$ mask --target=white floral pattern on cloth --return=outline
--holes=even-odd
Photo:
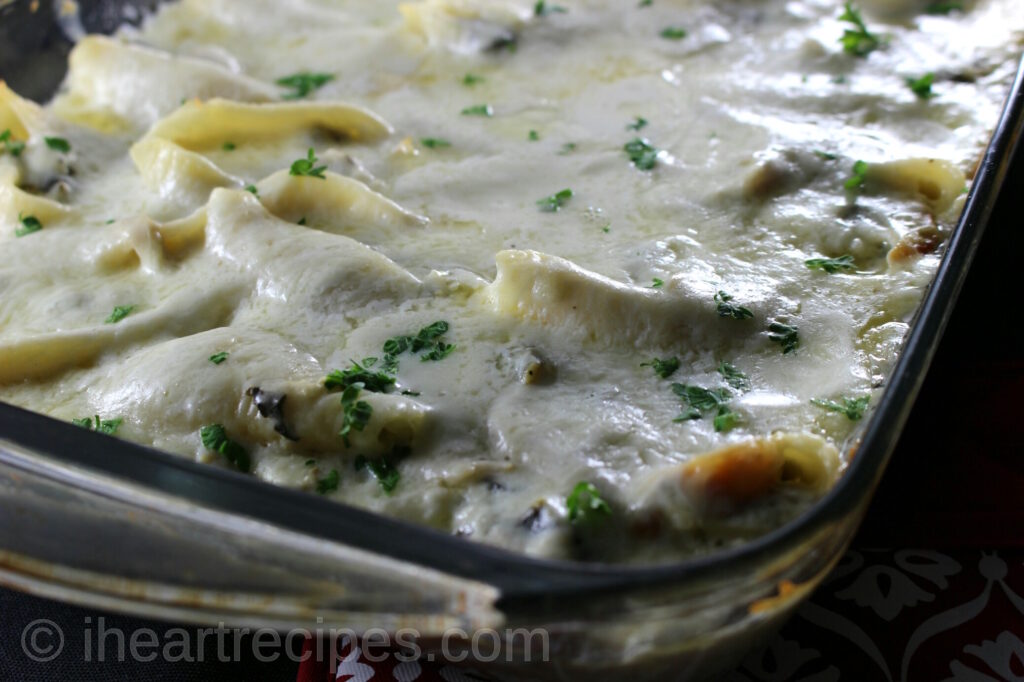
[[[870,551],[849,551],[830,576],[768,646],[748,657],[738,668],[721,678],[727,682],[828,682],[880,680],[891,682],[1024,682],[1024,550],[940,552],[924,550]],[[487,682],[486,674],[427,662],[401,662],[392,657],[380,663],[364,661],[359,647],[342,647],[336,672],[319,671],[313,661],[300,667],[298,682]]]

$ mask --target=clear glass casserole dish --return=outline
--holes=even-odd
[[[856,457],[836,486],[798,520],[742,547],[703,558],[648,568],[541,561],[471,542],[104,436],[0,403],[0,582],[61,600],[161,618],[254,627],[417,630],[423,651],[439,653],[442,634],[456,627],[471,633],[488,628],[547,632],[550,660],[524,646],[505,652],[493,673],[526,679],[586,677],[611,668],[639,679],[702,677],[733,664],[743,652],[766,639],[831,569],[854,533],[905,421],[957,296],[1024,125],[1023,87],[1020,73],[976,176],[966,206],[884,393],[862,430]],[[68,43],[60,39],[53,7],[16,3],[0,8],[0,76],[28,94],[44,99],[60,80]],[[83,3],[81,18],[87,30],[110,32],[123,20],[125,3]]]

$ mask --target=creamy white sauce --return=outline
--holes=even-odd
[[[182,1],[115,38],[86,37],[73,52],[68,82],[45,110],[0,92],[0,125],[27,147],[0,158],[0,399],[64,418],[123,419],[116,435],[218,465],[232,464],[202,444],[200,428],[217,423],[250,454],[253,474],[279,484],[323,491],[338,500],[531,554],[625,562],[666,561],[748,539],[786,522],[829,487],[848,459],[857,422],[810,403],[877,395],[963,204],[963,190],[998,115],[1024,35],[1024,6],[1009,0],[985,0],[946,17],[923,14],[925,2],[871,3],[864,17],[884,45],[862,59],[843,52],[839,2],[558,2],[566,11],[536,16],[534,2],[435,0],[419,3]],[[400,354],[394,391],[359,393],[373,414],[344,444],[342,394],[323,387],[327,373],[382,354],[384,341],[444,320],[454,351],[436,362]],[[716,432],[713,407],[696,420],[673,421],[689,408],[672,383],[719,390],[736,423]],[[334,79],[290,104],[274,80],[299,72],[327,73]],[[571,522],[569,496],[578,483],[594,484],[606,506]],[[641,136],[658,151],[653,169],[635,168],[623,146]],[[327,177],[295,177],[286,172],[312,146]],[[852,255],[856,268],[831,274],[805,267],[806,259]],[[788,354],[767,335],[772,321],[798,328],[799,346]],[[389,463],[400,477],[389,493],[361,460]],[[753,319],[720,317],[714,298],[722,290]],[[744,373],[750,388],[730,388],[717,369],[724,360]],[[905,81],[934,72],[933,98],[918,98]],[[567,188],[573,194],[558,211],[543,212],[536,202]],[[664,380],[643,362],[675,357],[681,366]],[[858,159],[869,165],[863,188],[843,189]],[[20,216],[36,215],[44,229],[16,238]],[[48,148],[44,136],[67,138],[70,154]],[[104,323],[116,306],[136,306],[121,322]],[[670,26],[686,29],[681,39],[661,37]],[[461,114],[486,104],[492,116]]]

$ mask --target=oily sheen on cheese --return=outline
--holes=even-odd
[[[71,54],[66,82],[51,103],[41,107],[0,86],[0,399],[188,457],[505,548],[551,558],[640,563],[674,560],[746,541],[789,521],[831,488],[855,451],[858,428],[884,384],[965,199],[975,164],[997,119],[1024,40],[1024,5],[1014,0],[979,0],[939,13],[929,1],[863,2],[861,8],[827,0],[785,2],[424,0],[416,2],[180,0],[114,37],[83,36]]]

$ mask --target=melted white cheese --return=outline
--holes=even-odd
[[[1024,7],[1012,0],[982,0],[946,17],[923,14],[925,2],[869,3],[864,17],[883,45],[862,59],[842,51],[841,3],[813,0],[783,3],[566,0],[539,17],[532,1],[430,0],[414,3],[181,1],[114,38],[86,36],[72,52],[68,81],[53,103],[41,110],[0,85],[0,123],[25,150],[0,159],[0,398],[62,418],[122,419],[116,435],[225,467],[233,464],[203,444],[200,429],[216,423],[249,454],[255,476],[491,543],[542,556],[634,562],[671,560],[756,536],[794,517],[840,476],[857,423],[810,401],[868,398],[881,387],[963,202],[963,189],[998,114],[1024,36]],[[358,393],[369,418],[353,427],[340,391],[324,388],[325,375],[372,356],[385,368],[384,343],[443,320],[454,350],[436,361],[398,354],[392,391]],[[711,389],[729,407],[716,432],[714,404],[693,420],[672,383]],[[327,73],[333,78],[296,101],[275,80],[298,72]],[[657,151],[653,168],[636,168],[623,147],[641,137]],[[805,267],[805,259],[852,255],[855,268],[831,274]],[[773,322],[798,328],[799,346],[788,354],[768,336]],[[720,316],[715,296],[724,290],[753,317]],[[287,173],[313,147],[323,178]],[[935,98],[919,99],[905,82],[931,72]],[[862,188],[844,189],[858,159],[868,163]],[[668,379],[644,364],[655,358],[680,361]],[[728,361],[747,378],[731,387],[717,369]],[[543,211],[538,200],[572,189],[558,210]],[[44,229],[17,237],[25,216],[36,216]],[[46,136],[67,138],[70,154],[49,148]],[[116,306],[134,306],[122,321],[105,323]],[[571,492],[592,483],[604,503]],[[662,37],[666,28],[685,28],[685,38]]]

